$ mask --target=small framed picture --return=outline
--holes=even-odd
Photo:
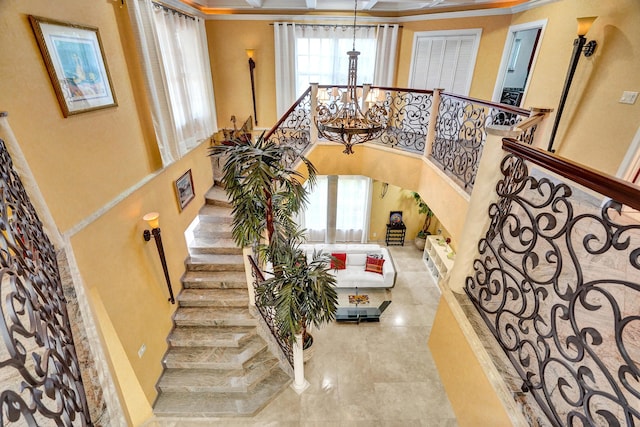
[[[392,226],[401,226],[403,223],[402,211],[391,211],[390,214],[389,220],[389,224]]]
[[[72,115],[109,107],[117,106],[117,101],[112,85],[103,50],[98,28],[43,18],[29,15],[29,19],[35,35],[48,73],[65,118]]]
[[[190,168],[188,171],[184,173],[181,177],[176,180],[174,184],[180,210],[181,211],[194,199],[195,195],[191,170]]]

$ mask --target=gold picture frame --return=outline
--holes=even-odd
[[[184,209],[195,197],[195,195],[191,169],[190,169],[174,182],[174,186],[179,207],[180,211],[184,210]]]
[[[29,15],[29,19],[32,27],[55,92],[61,107],[64,117],[110,107],[118,106],[103,50],[98,28]]]

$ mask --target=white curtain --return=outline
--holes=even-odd
[[[293,104],[296,99],[296,76],[295,45],[295,37],[296,25],[293,23],[274,23],[275,57],[276,91],[276,97],[277,117],[281,117]]]
[[[394,80],[396,60],[399,26],[398,24],[390,25],[386,24],[378,26],[377,30],[376,41],[375,69],[374,70],[373,84],[379,86],[385,86],[390,87],[394,85]]]
[[[325,242],[327,230],[327,211],[328,189],[328,176],[318,176],[315,186],[309,194],[309,202],[305,210],[301,213],[299,223],[302,228],[306,229],[306,240],[309,242]]]
[[[357,242],[366,243],[368,234],[368,219],[370,215],[370,197],[371,191],[370,187],[371,179],[361,176],[339,176],[338,183],[336,215],[336,241],[343,242]]]
[[[204,21],[172,10],[148,0],[133,0],[128,3],[130,17],[138,45],[156,135],[164,166],[176,161],[199,143],[217,131],[214,96]]]

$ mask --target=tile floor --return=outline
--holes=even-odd
[[[403,247],[390,247],[398,274],[395,287],[390,291],[392,302],[383,313],[379,322],[363,323],[333,323],[313,332],[315,353],[305,367],[305,376],[311,386],[300,396],[290,388],[286,389],[258,414],[251,418],[200,419],[192,418],[152,418],[143,427],[259,426],[403,426],[455,427],[457,423],[427,345],[427,341],[434,318],[440,294],[438,287],[427,273],[419,251],[410,243]]]

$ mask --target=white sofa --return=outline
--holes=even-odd
[[[322,250],[322,252],[330,255],[333,253],[347,253],[345,269],[330,271],[336,276],[337,288],[390,288],[395,285],[396,271],[394,264],[388,249],[376,244],[305,244],[300,247],[306,252],[308,259],[311,259],[313,252]],[[382,274],[374,272],[365,271],[366,257],[370,254],[382,255],[384,261]]]

